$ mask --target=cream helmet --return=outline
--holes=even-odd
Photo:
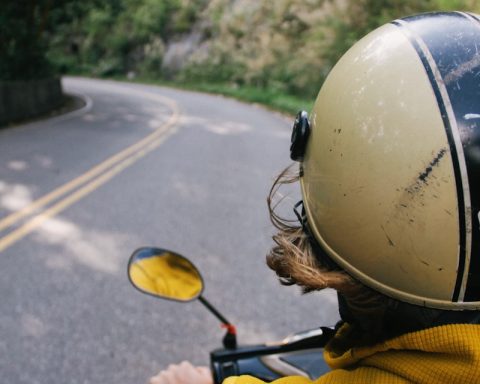
[[[373,289],[401,301],[439,309],[480,309],[480,17],[474,14],[456,12],[423,14],[394,21],[375,30],[358,42],[342,57],[329,74],[318,95],[309,120],[304,112],[297,116],[292,137],[291,158],[300,161],[301,188],[308,226],[316,241],[331,260],[354,277]]]

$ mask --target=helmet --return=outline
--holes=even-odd
[[[455,11],[451,13],[428,13],[396,20],[375,30],[356,43],[339,61],[329,74],[318,95],[309,122],[304,112],[298,115],[292,136],[291,157],[301,162],[301,188],[308,226],[319,246],[340,267],[372,289],[404,302],[440,309],[480,309],[480,16]]]

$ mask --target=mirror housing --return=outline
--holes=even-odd
[[[144,247],[135,251],[130,258],[128,265],[128,274],[131,284],[140,291],[149,295],[166,299],[183,302],[188,302],[196,299],[200,297],[204,288],[203,280],[198,270],[188,259],[181,255],[171,251],[159,248],[149,247]]]

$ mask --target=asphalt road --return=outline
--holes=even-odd
[[[223,333],[214,317],[199,303],[181,304],[160,300],[140,294],[130,286],[126,273],[127,261],[133,250],[142,245],[155,245],[174,250],[190,258],[202,272],[206,284],[205,295],[237,327],[240,343],[253,343],[281,338],[292,332],[335,323],[337,319],[335,297],[331,291],[302,296],[295,287],[281,287],[264,261],[273,231],[268,219],[265,199],[275,175],[288,164],[290,120],[261,108],[221,97],[158,87],[75,78],[64,79],[64,90],[81,96],[88,102],[84,108],[73,113],[52,119],[0,130],[0,346],[0,374],[2,383],[100,383],[104,384],[143,383],[161,367],[185,359],[201,364],[208,364],[208,351],[220,346]],[[295,189],[285,201],[286,206],[294,204],[299,195]]]

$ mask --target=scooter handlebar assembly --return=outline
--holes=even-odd
[[[251,375],[265,381],[271,381],[287,375],[294,375],[307,377],[311,379],[315,379],[330,369],[323,359],[323,348],[336,331],[327,327],[320,328],[295,334],[277,343],[265,344],[239,347],[235,349],[219,349],[211,352],[211,367],[216,384],[222,383],[224,379],[231,376],[246,375]]]

